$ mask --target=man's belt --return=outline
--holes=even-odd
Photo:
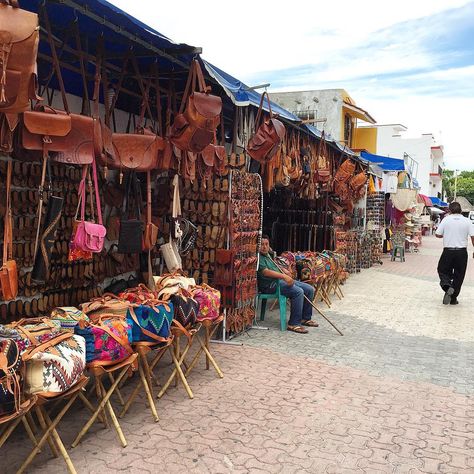
[[[445,250],[467,250],[467,247],[444,247]]]

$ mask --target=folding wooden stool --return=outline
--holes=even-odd
[[[205,320],[201,321],[201,324],[204,329],[205,333],[204,342],[201,338],[197,332],[196,337],[200,345],[199,349],[194,356],[191,362],[187,367],[185,374],[187,377],[191,371],[194,367],[199,359],[200,356],[204,351],[206,359],[206,370],[209,370],[211,363],[220,378],[223,378],[224,376],[220,368],[210,352],[210,341],[213,336],[224,318],[222,314],[218,319],[214,320]]]
[[[125,359],[119,362],[112,364],[105,362],[96,361],[87,365],[87,369],[90,374],[94,376],[96,390],[98,401],[98,405],[93,412],[91,417],[78,434],[72,444],[73,448],[77,446],[83,437],[88,431],[99,416],[102,414],[104,420],[106,416],[104,408],[106,408],[109,414],[120,441],[123,447],[127,447],[127,442],[110,401],[112,394],[117,390],[120,383],[127,373],[132,370],[138,356],[135,352]],[[118,376],[112,378],[113,382],[107,391],[102,382],[102,377],[106,375],[114,373],[120,371]],[[90,410],[90,403],[84,395],[80,393],[80,398]]]
[[[76,474],[76,471],[67,451],[56,429],[58,424],[70,408],[76,399],[83,390],[89,379],[83,375],[80,380],[75,385],[65,392],[57,394],[45,393],[39,393],[35,394],[37,398],[35,406],[35,410],[39,423],[44,431],[41,437],[32,451],[17,472],[17,474],[23,473],[31,463],[36,455],[39,453],[44,443],[52,439],[55,443],[49,442],[54,454],[56,455],[54,447],[58,448],[66,463],[69,474]],[[51,419],[45,408],[46,404],[59,400],[67,400],[67,402],[55,417]]]
[[[179,377],[190,399],[194,398],[193,393],[188,383],[184,372],[181,366],[185,364],[185,359],[186,355],[192,346],[195,336],[201,327],[199,323],[193,328],[189,330],[182,327],[178,327],[175,320],[173,320],[173,325],[171,330],[174,337],[173,344],[169,346],[169,351],[171,355],[174,366],[175,366],[170,376],[156,397],[161,398],[166,392],[173,380],[177,387]],[[184,349],[181,349],[180,339],[184,335],[187,341]]]
[[[150,409],[155,422],[159,421],[159,417],[155,405],[153,391],[153,384],[158,385],[158,381],[153,371],[156,366],[166,352],[168,347],[172,347],[173,337],[163,343],[143,342],[132,343],[132,346],[138,355],[138,366],[140,376],[134,388],[126,402],[119,416],[121,418],[125,415],[139,392],[142,387],[145,391]],[[148,359],[148,354],[155,353],[150,363]]]
[[[33,396],[25,401],[20,405],[19,411],[13,414],[0,417],[0,441],[0,448],[4,445],[20,422],[22,423],[28,436],[35,447],[39,443],[35,436],[30,422],[27,417],[30,413],[30,411],[34,406],[36,402],[36,396]]]

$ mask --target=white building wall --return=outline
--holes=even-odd
[[[407,160],[406,155],[407,155],[417,162],[417,167],[415,164],[414,175],[420,186],[420,193],[430,196],[433,195],[434,190],[430,185],[430,174],[432,170],[431,148],[435,142],[432,134],[424,134],[416,138],[406,138],[402,137],[399,125],[383,125],[377,127],[377,154],[390,157]]]
[[[293,92],[271,93],[270,98],[281,106],[304,119],[308,113],[314,113],[317,120],[326,120],[323,122],[317,122],[314,124],[319,130],[323,130],[333,138],[337,140],[341,140],[342,134],[342,103],[343,105],[342,89],[328,89],[326,90],[300,91]]]

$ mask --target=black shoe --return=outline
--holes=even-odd
[[[444,297],[443,298],[443,304],[446,305],[447,305],[451,303],[451,298],[454,292],[454,288],[450,287],[446,290]]]
[[[459,302],[456,297],[452,297],[451,300],[450,305],[455,305],[459,304]]]

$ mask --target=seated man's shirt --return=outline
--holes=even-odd
[[[274,278],[265,277],[263,274],[264,269],[268,269],[280,273],[281,272],[276,265],[271,259],[269,255],[260,254],[259,258],[259,264],[257,276],[258,284],[259,291],[265,293],[271,293],[275,292],[277,280]]]

